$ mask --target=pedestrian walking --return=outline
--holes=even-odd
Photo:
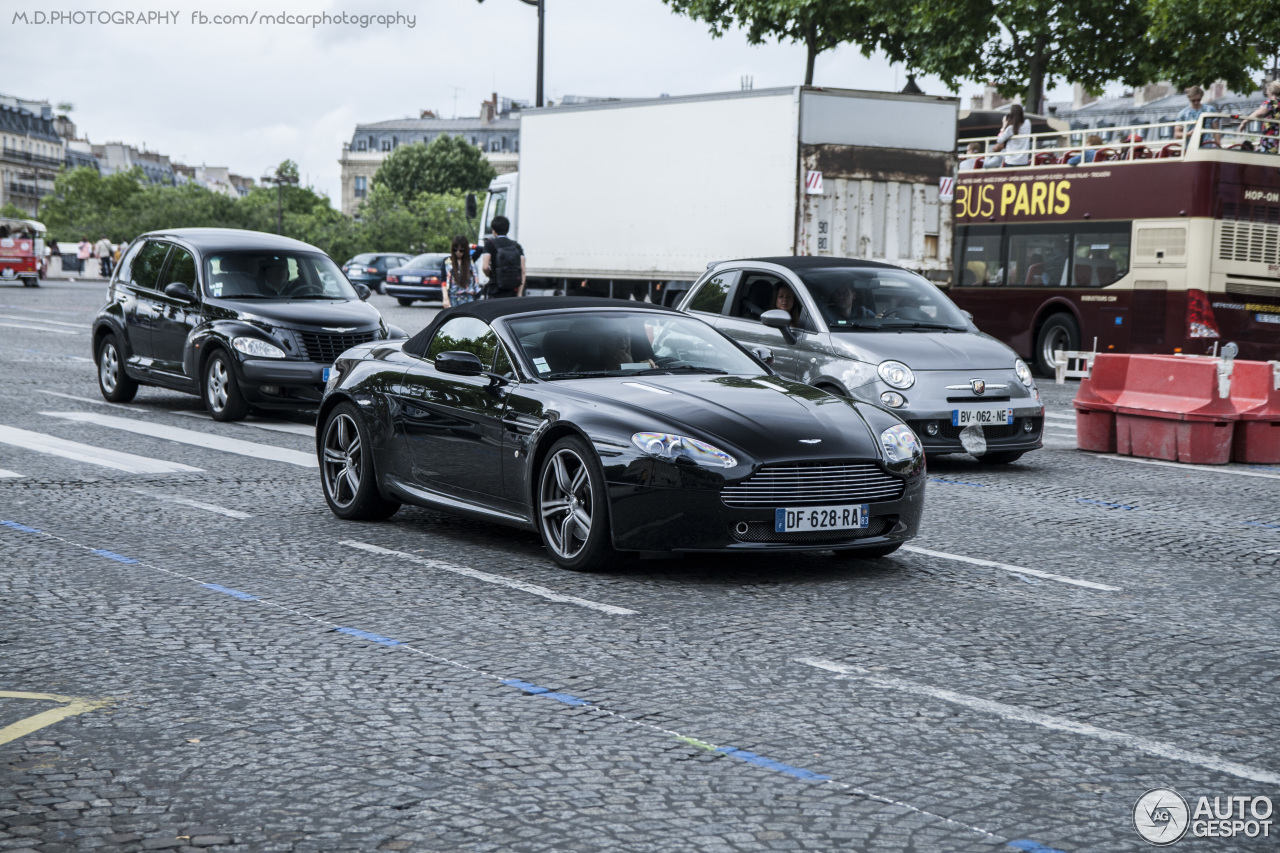
[[[489,279],[488,294],[489,298],[523,297],[525,283],[526,263],[522,245],[506,236],[511,228],[508,217],[500,215],[494,217],[491,223],[491,237],[485,239],[480,268]]]
[[[93,247],[86,238],[82,238],[77,249],[77,272],[85,272],[85,263],[93,256]]]
[[[442,303],[445,308],[468,303],[479,298],[481,294],[481,288],[474,262],[471,256],[471,248],[468,239],[463,236],[455,236],[452,242],[450,255],[444,264],[446,285],[442,290]]]
[[[102,236],[94,247],[95,254],[99,261],[100,267],[100,275],[105,278],[110,277],[113,267],[112,263],[113,255],[113,246],[106,236]]]

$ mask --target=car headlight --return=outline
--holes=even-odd
[[[885,450],[888,461],[892,463],[906,462],[923,455],[923,451],[920,441],[911,429],[904,424],[897,424],[885,430],[881,435],[881,443]]]
[[[710,444],[694,439],[678,435],[658,432],[640,432],[632,436],[632,443],[646,454],[671,461],[686,458],[698,464],[712,468],[732,468],[738,464],[735,458]]]
[[[234,337],[231,344],[235,350],[250,356],[265,358],[286,358],[286,353],[280,348],[259,338],[246,336]]]
[[[1030,388],[1034,387],[1034,379],[1031,371],[1027,364],[1020,358],[1016,358],[1014,368],[1018,378],[1026,387]]]
[[[914,374],[908,366],[900,362],[889,360],[881,363],[878,367],[878,374],[885,383],[893,387],[901,390],[909,388],[914,384]]]

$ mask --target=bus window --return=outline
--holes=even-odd
[[[1074,246],[1073,285],[1081,287],[1100,287],[1112,284],[1128,272],[1130,248],[1130,234],[1128,230],[1121,232],[1098,233],[1084,232],[1074,234]]]
[[[1015,286],[1066,286],[1068,282],[1067,275],[1071,236],[1065,233],[1011,234],[1009,250],[1009,284]]]
[[[999,234],[975,234],[970,231],[961,235],[957,242],[958,267],[960,271],[958,283],[962,286],[987,286],[1004,284],[1003,275],[1003,237]]]

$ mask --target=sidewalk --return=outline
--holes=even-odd
[[[98,283],[105,283],[109,279],[98,274],[100,268],[98,260],[93,258],[84,261],[85,272],[66,271],[62,270],[62,260],[60,255],[53,255],[49,262],[49,268],[46,274],[46,280],[83,281]]]

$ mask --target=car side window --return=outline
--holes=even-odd
[[[154,290],[158,289],[159,278],[166,257],[170,248],[168,244],[157,242],[148,242],[141,250],[134,260],[130,270],[131,282],[135,287]]]
[[[142,242],[136,241],[128,247],[120,262],[119,266],[115,273],[115,281],[128,283],[131,279],[131,271],[132,265],[139,253],[140,248],[144,245]]]
[[[748,320],[757,321],[764,312],[774,307],[774,293],[777,286],[783,283],[781,279],[773,275],[749,272],[744,274],[743,279],[737,288],[735,301],[730,314],[735,317]]]
[[[196,288],[196,267],[194,259],[191,253],[175,246],[166,277],[165,287],[171,283],[181,283],[186,285],[194,292]]]
[[[433,360],[442,352],[454,351],[469,352],[478,356],[483,364],[489,365],[493,363],[498,340],[489,325],[478,319],[470,317],[455,317],[444,324],[437,330],[428,348],[426,358]]]
[[[695,312],[718,315],[722,313],[730,285],[736,276],[736,272],[732,271],[716,275],[702,284],[689,303],[688,310]]]

